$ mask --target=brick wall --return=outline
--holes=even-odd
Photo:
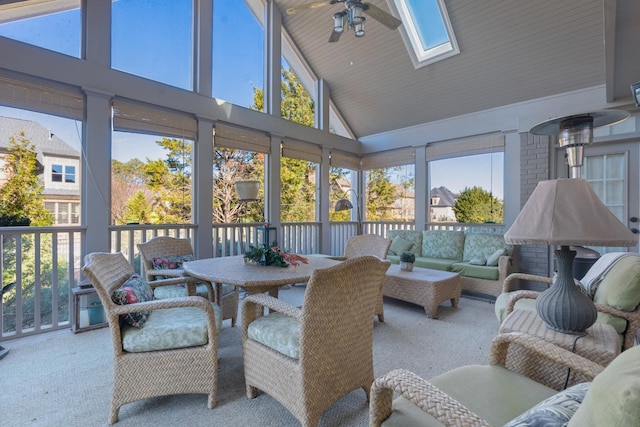
[[[520,168],[520,186],[521,190],[520,201],[520,207],[524,205],[534,190],[539,181],[550,179],[550,137],[535,135],[528,133],[520,133],[521,145]],[[549,261],[550,247],[546,245],[522,245],[520,248],[520,271],[525,273],[548,276],[550,269]],[[538,286],[530,286],[535,289]]]

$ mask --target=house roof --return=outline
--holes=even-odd
[[[357,138],[365,138],[379,134],[499,107],[596,87],[605,88],[600,107],[618,105],[632,106],[629,85],[640,79],[640,58],[637,54],[637,42],[640,38],[640,25],[636,22],[640,12],[640,3],[636,0],[566,0],[555,2],[544,0],[515,1],[487,0],[482,1],[446,0],[445,4],[460,48],[459,54],[416,70],[405,45],[401,30],[390,30],[370,17],[366,22],[366,37],[357,39],[347,28],[337,43],[327,43],[332,30],[332,14],[345,9],[343,4],[327,5],[288,15],[286,9],[313,2],[309,0],[275,0],[283,15],[283,26],[312,71],[329,86],[331,99]],[[390,12],[390,0],[370,0],[367,2]],[[547,120],[543,112],[537,121]]]
[[[35,147],[38,154],[79,158],[81,154],[57,136],[51,133],[51,131],[38,123],[34,121],[5,117],[0,117],[0,149],[5,149],[9,147],[10,137],[19,135],[23,130],[25,135]]]
[[[450,207],[454,206],[456,201],[457,197],[452,191],[445,187],[442,186],[431,189],[430,196],[432,198],[439,198],[438,203],[434,206],[443,207]]]

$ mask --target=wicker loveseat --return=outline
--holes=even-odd
[[[477,292],[496,297],[501,293],[503,280],[510,274],[518,271],[518,246],[506,245],[503,235],[497,234],[475,233],[466,233],[462,231],[446,230],[389,230],[386,237],[392,241],[387,257],[392,263],[399,263],[399,255],[406,250],[414,253],[416,257],[414,265],[418,267],[458,272],[462,279],[462,290]]]
[[[489,366],[473,365],[460,367],[427,381],[408,371],[400,369],[392,371],[376,380],[372,386],[370,408],[370,426],[522,426],[526,425],[611,426],[637,426],[640,419],[640,347],[635,347],[624,352],[605,368],[575,354],[534,337],[519,333],[497,335],[493,344]],[[504,368],[504,362],[510,345],[527,346],[532,352],[528,363],[536,364],[551,360],[564,364],[594,379],[590,382],[581,383],[560,392]],[[394,393],[400,395],[393,400]]]

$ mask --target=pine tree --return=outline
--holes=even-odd
[[[489,222],[498,223],[503,223],[503,204],[489,192],[479,187],[475,186],[471,188],[465,188],[461,193],[453,208],[457,222],[468,223],[485,223]]]

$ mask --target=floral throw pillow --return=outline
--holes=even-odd
[[[141,278],[135,273],[121,287],[113,291],[111,297],[113,302],[120,305],[133,304],[153,300],[153,293],[152,289],[146,281]],[[129,313],[121,316],[126,323],[137,328],[142,328],[148,316],[149,311],[142,311]]]
[[[192,254],[187,254],[183,255],[176,256],[158,257],[154,257],[152,260],[153,270],[165,270],[182,269],[183,264],[186,262],[193,261],[194,259]],[[163,279],[168,278],[165,276],[156,276],[157,279]]]

